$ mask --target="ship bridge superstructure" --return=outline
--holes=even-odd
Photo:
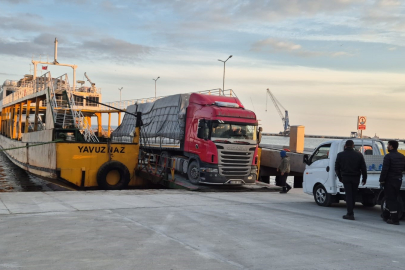
[[[86,73],[85,75],[91,86],[86,86],[84,81],[76,81],[76,75],[77,65],[59,63],[57,60],[57,46],[58,42],[55,38],[55,57],[53,62],[43,61],[32,61],[34,68],[33,74],[24,75],[24,77],[17,81],[9,80],[5,81],[0,89],[0,105],[2,110],[1,117],[1,129],[0,133],[12,139],[21,140],[25,133],[33,132],[43,130],[54,130],[53,138],[57,139],[60,137],[66,140],[93,142],[108,139],[111,133],[111,113],[118,113],[118,124],[120,124],[122,110],[116,109],[106,106],[101,105],[102,98],[101,91],[89,78]],[[50,71],[37,77],[37,69],[40,64],[48,66],[51,65],[55,66],[70,67],[73,71],[73,84],[69,82],[68,73],[58,77],[53,77]],[[105,131],[102,126],[102,113],[108,113],[108,127]],[[94,115],[97,119],[97,128],[93,129],[91,120]]]

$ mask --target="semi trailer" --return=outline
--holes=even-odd
[[[157,99],[151,102],[139,103],[129,106],[126,111],[133,113],[140,112],[142,116],[141,150],[146,153],[155,155],[175,161],[175,170],[187,176],[190,182],[194,184],[222,184],[236,185],[256,183],[258,158],[257,127],[258,123],[255,113],[245,108],[232,90],[226,97],[222,91],[218,95],[208,92],[185,94],[178,94]],[[126,114],[120,127],[111,134],[113,142],[133,141],[133,128],[136,122],[136,117]]]

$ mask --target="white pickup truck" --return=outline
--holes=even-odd
[[[303,189],[305,193],[313,195],[316,203],[321,206],[329,206],[333,203],[337,203],[341,200],[345,200],[345,193],[343,185],[338,179],[334,169],[337,155],[339,152],[343,151],[346,140],[335,140],[321,143],[311,155],[304,155],[304,162],[306,166],[303,179]],[[383,158],[386,153],[385,145],[382,141],[369,139],[353,139],[355,146],[355,150],[360,152],[364,155],[367,167],[367,182],[364,186],[360,183],[356,201],[361,202],[364,206],[368,206],[372,207],[378,204],[382,209],[385,205],[384,191],[380,189],[379,179],[383,162]],[[399,216],[404,218],[405,186],[404,180],[403,182],[398,200],[401,206]]]

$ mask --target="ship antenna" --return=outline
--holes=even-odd
[[[55,36],[55,40],[54,44],[55,42],[54,57],[54,64],[58,64],[57,57],[57,49],[58,41],[56,37]]]

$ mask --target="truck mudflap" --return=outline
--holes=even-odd
[[[231,176],[227,177],[220,175],[219,170],[217,166],[210,164],[206,164],[202,163],[200,169],[200,183],[209,184],[233,185],[254,184],[256,180],[257,176],[257,166],[252,166],[250,175],[244,176]]]

